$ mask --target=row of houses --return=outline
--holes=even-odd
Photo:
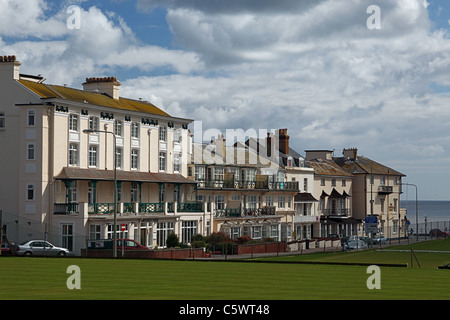
[[[194,120],[171,116],[149,102],[119,96],[120,82],[114,77],[86,79],[82,90],[60,85],[46,84],[43,77],[20,73],[20,64],[13,55],[0,58],[0,143],[3,151],[0,156],[0,209],[3,214],[2,226],[9,239],[19,242],[45,237],[79,255],[87,240],[112,238],[114,230],[125,230],[123,236],[133,239],[145,246],[164,246],[168,235],[175,232],[183,243],[190,243],[194,234],[208,235],[219,231],[227,233],[233,239],[245,235],[255,239],[271,239],[285,241],[310,238],[364,234],[364,218],[369,215],[377,215],[380,233],[389,230],[391,236],[401,236],[406,229],[406,214],[400,207],[401,181],[404,174],[360,155],[356,148],[346,149],[337,157],[332,150],[305,150],[303,155],[290,147],[288,129],[278,129],[264,137],[249,138],[244,142],[229,143],[222,134],[207,142],[194,142],[189,126]]]

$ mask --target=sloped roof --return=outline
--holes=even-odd
[[[297,193],[294,198],[294,202],[319,202],[318,200],[314,198],[314,196],[310,193],[302,192],[304,193]]]
[[[81,90],[62,86],[40,83],[22,79],[18,80],[18,82],[36,94],[42,99],[58,98],[78,102],[86,102],[90,104],[108,107],[117,109],[140,112],[164,116],[171,116],[149,102],[123,98],[115,99],[105,94]]]
[[[333,161],[329,160],[308,160],[310,161],[306,161],[309,167],[313,168],[315,173],[315,174],[320,175],[329,176],[350,177],[354,176],[352,174],[343,169],[337,164]]]
[[[405,174],[377,162],[368,158],[359,155],[357,160],[353,159],[347,159],[342,157],[335,159],[336,163],[342,167],[346,171],[353,174],[369,174],[371,173],[377,175],[386,175],[405,176]]]

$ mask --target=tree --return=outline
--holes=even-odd
[[[179,241],[178,236],[174,233],[172,233],[168,235],[166,242],[166,246],[169,248],[175,247],[179,246]]]

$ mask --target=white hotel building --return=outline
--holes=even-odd
[[[186,178],[190,144],[190,136],[187,128],[191,120],[173,117],[148,102],[123,98],[119,96],[120,83],[114,78],[87,78],[82,90],[62,86],[45,84],[43,77],[20,74],[20,64],[14,56],[2,56],[0,60],[0,161],[0,209],[3,214],[2,224],[10,240],[21,243],[28,240],[45,238],[56,245],[64,246],[77,255],[86,245],[86,240],[112,238],[114,202],[114,171],[117,183],[117,228],[125,224],[125,237],[133,239],[146,246],[164,246],[168,234],[174,231],[182,242],[189,242],[192,235],[198,233],[208,235],[213,217],[204,204],[195,202],[195,182]],[[82,131],[88,129],[101,132],[87,134]]]

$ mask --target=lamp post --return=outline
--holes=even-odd
[[[415,187],[416,193],[416,240],[418,243],[418,189],[417,185],[413,184],[405,183],[401,182],[401,186],[402,185],[412,186]]]
[[[114,218],[113,227],[113,258],[117,258],[117,180],[116,157],[116,136],[114,132],[91,129],[85,129],[82,133],[88,134],[95,133],[99,133],[112,134],[114,138],[113,143],[114,149],[113,153],[114,157],[114,185],[113,189],[114,205],[113,220]]]

